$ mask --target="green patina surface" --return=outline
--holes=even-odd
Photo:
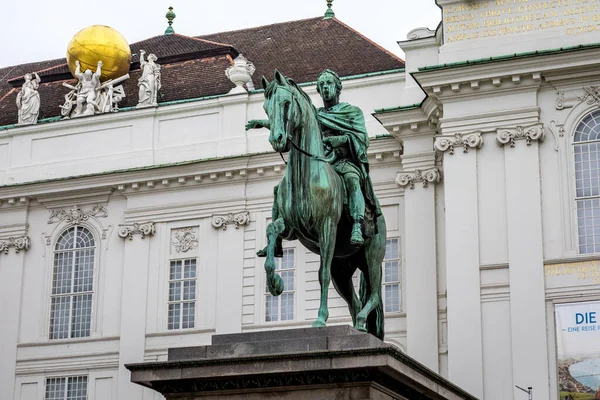
[[[574,46],[557,48],[553,49],[532,51],[484,58],[437,65],[421,67],[419,69],[420,72],[438,71],[439,70],[455,68],[474,65],[485,64],[510,60],[557,54],[593,49],[600,48],[600,43],[594,43],[592,44],[585,44]]]
[[[318,76],[316,88],[325,105],[317,110],[308,95],[292,80],[283,76],[276,69],[272,83],[262,78],[265,97],[264,107],[269,120],[250,120],[245,129],[266,128],[270,130],[269,141],[277,153],[289,152],[288,163],[285,174],[274,190],[272,221],[267,228],[267,246],[257,254],[265,259],[268,291],[275,297],[284,292],[284,281],[276,272],[275,257],[283,257],[282,240],[298,240],[310,251],[320,255],[319,281],[321,288],[318,317],[312,326],[317,327],[325,326],[329,315],[328,304],[328,289],[332,280],[336,290],[347,303],[354,327],[384,339],[384,316],[381,290],[382,266],[386,244],[386,224],[370,181],[367,153],[369,142],[363,113],[358,107],[339,101],[343,82],[334,71],[326,70]],[[352,277],[357,268],[361,270],[360,299],[355,292]]]

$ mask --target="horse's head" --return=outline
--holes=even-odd
[[[275,70],[275,80],[269,82],[262,76],[262,85],[265,90],[265,101],[263,107],[269,119],[270,125],[270,134],[269,141],[276,152],[285,152],[289,151],[289,141],[292,137],[294,132],[301,124],[302,107],[299,101],[300,92],[294,81],[285,77],[277,70]]]

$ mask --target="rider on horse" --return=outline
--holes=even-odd
[[[324,107],[318,109],[318,118],[324,137],[323,142],[335,152],[336,157],[332,165],[334,169],[343,179],[346,187],[349,212],[353,225],[350,241],[352,245],[360,245],[364,244],[363,231],[363,226],[368,236],[372,236],[373,222],[381,212],[376,201],[369,175],[369,165],[366,152],[369,142],[362,111],[357,107],[344,102],[338,102],[342,86],[340,78],[334,71],[327,69],[319,75],[317,82],[317,91],[323,100]],[[368,226],[364,226],[365,210],[369,216]]]

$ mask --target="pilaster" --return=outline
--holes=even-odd
[[[540,195],[539,143],[545,134],[541,124],[526,128],[498,129],[498,137],[506,132],[535,132],[536,140],[527,135],[515,135],[523,140],[517,142],[509,140],[504,147],[506,178],[506,188],[509,266],[513,377],[514,384],[523,387],[534,387],[535,397],[550,399],[549,387],[546,324],[545,293],[543,257],[542,218]],[[514,387],[514,399],[519,398],[523,394]]]
[[[216,251],[218,255],[217,298],[218,310],[227,310],[226,313],[216,314],[216,334],[240,333],[242,324],[243,300],[243,292],[239,289],[243,288],[243,265],[244,243],[244,227],[250,223],[250,216],[248,212],[239,210],[222,215],[213,215],[211,223],[218,235]]]
[[[441,173],[436,164],[436,157],[431,145],[434,137],[434,126],[420,109],[405,114],[405,116],[413,115],[411,121],[402,125],[395,134],[403,142],[402,171],[397,174],[396,183],[405,189],[404,195],[405,209],[405,271],[406,281],[404,286],[406,303],[407,335],[407,351],[409,355],[435,372],[439,372],[438,307],[436,220],[436,187],[441,179]]]
[[[29,248],[30,239],[27,235],[27,207],[18,207],[23,209],[13,215],[18,217],[19,223],[0,227],[0,302],[3,306],[0,306],[0,353],[2,357],[0,364],[0,399],[12,399],[14,394],[17,349],[22,301],[21,301],[26,252]],[[7,222],[18,222],[15,220]]]
[[[478,196],[477,185],[477,149],[483,146],[483,138],[480,132],[470,132],[463,134],[437,136],[434,145],[435,149],[444,153],[444,181],[446,232],[451,233],[446,236],[448,350],[448,371],[450,380],[479,398],[483,398],[483,347],[480,285],[479,256]]]
[[[127,363],[144,362],[147,303],[148,272],[149,266],[151,240],[155,230],[153,222],[146,222],[127,225],[122,225],[118,235],[125,240],[123,260],[121,320],[120,327],[118,399],[142,400],[143,396],[142,388],[131,383],[129,371],[124,367]]]

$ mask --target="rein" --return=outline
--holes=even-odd
[[[333,152],[333,157],[329,158],[329,159],[314,155],[306,151],[301,148],[296,144],[292,135],[288,135],[288,139],[296,150],[308,157],[316,160],[328,163],[332,163],[335,159],[335,152]],[[283,89],[290,93],[295,102],[298,103],[298,99],[296,97],[295,93],[288,89],[280,86],[279,89]],[[284,159],[282,151],[279,153],[286,166],[289,163]]]

